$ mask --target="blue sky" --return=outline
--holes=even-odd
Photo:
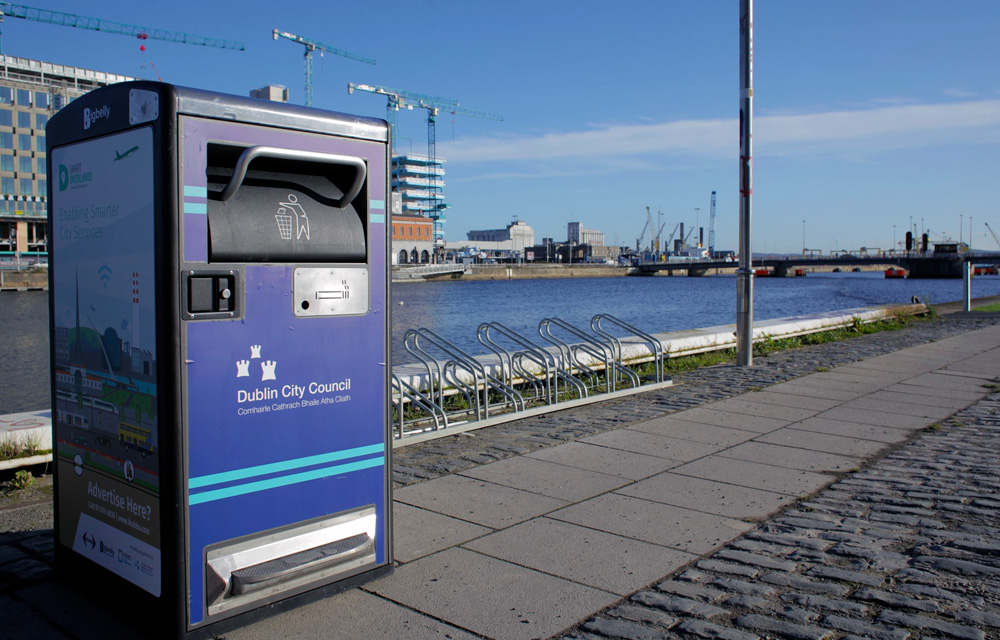
[[[242,95],[271,82],[289,87],[292,102],[303,103],[303,46],[270,35],[275,27],[377,60],[375,67],[331,54],[314,59],[314,107],[384,118],[384,97],[346,91],[347,82],[376,84],[459,100],[462,107],[501,114],[503,122],[442,114],[437,123],[438,155],[447,158],[448,240],[463,240],[468,229],[501,228],[518,216],[542,235],[564,240],[568,221],[604,231],[607,242],[634,245],[645,223],[647,205],[666,237],[678,222],[707,226],[711,191],[718,191],[716,248],[735,249],[738,241],[738,0],[579,2],[544,0],[483,3],[453,0],[346,2],[125,2],[80,3],[53,0],[36,6],[136,25],[244,42],[242,52],[147,40],[145,53],[134,38],[7,18],[1,25],[3,53],[155,80],[151,61],[166,82]],[[998,249],[982,222],[1000,231],[1000,179],[1000,3],[995,0],[756,0],[754,20],[754,251],[795,252],[807,247],[824,250],[890,246],[901,241],[910,220],[929,229],[933,237],[972,238],[974,247]],[[426,111],[398,113],[397,149],[426,153]]]

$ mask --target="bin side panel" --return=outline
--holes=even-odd
[[[145,127],[52,149],[50,167],[54,181],[51,207],[53,255],[52,268],[55,340],[54,378],[56,405],[53,415],[55,456],[60,481],[56,487],[60,526],[58,542],[156,596],[161,596],[160,466],[157,403],[157,373],[155,282],[155,200],[152,128]]]

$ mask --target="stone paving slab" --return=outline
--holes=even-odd
[[[628,595],[658,580],[663,576],[695,560],[697,556],[661,546],[549,518],[538,518],[467,543],[464,547],[478,552],[589,586],[622,595]]]
[[[394,493],[394,500],[495,529],[513,525],[548,512],[566,505],[567,501],[554,498],[461,476],[447,476],[402,488]]]
[[[411,640],[473,640],[478,636],[365,591],[354,589],[266,619],[247,627],[225,633],[219,640],[281,640],[341,638],[395,638]]]
[[[798,378],[791,382],[785,382],[770,389],[776,392],[804,397],[836,401],[837,403],[861,397],[869,392],[859,392],[840,388],[836,389],[819,384],[810,384],[807,378]]]
[[[672,472],[679,474],[726,482],[731,484],[791,495],[806,495],[823,487],[834,479],[833,475],[823,474],[728,458],[716,455],[707,457],[675,468]]]
[[[617,490],[620,494],[651,501],[704,512],[735,519],[760,519],[776,512],[781,508],[795,501],[796,497],[707,479],[681,475],[667,472]]]
[[[959,375],[950,375],[942,370],[941,370],[906,379],[905,384],[932,388],[941,390],[941,389],[980,393],[984,391],[983,383],[978,377],[970,378]]]
[[[913,416],[935,420],[943,419],[956,411],[956,407],[936,407],[927,405],[895,401],[882,397],[873,397],[875,393],[862,398],[844,403],[841,407],[878,410],[882,412]]]
[[[695,441],[718,447],[726,447],[741,443],[756,437],[756,432],[713,425],[685,420],[671,416],[667,416],[629,426],[631,430]]]
[[[397,562],[407,563],[419,558],[463,543],[491,532],[491,529],[396,501],[393,508],[394,556]]]
[[[858,397],[872,392],[890,384],[896,380],[873,381],[872,376],[868,375],[863,376],[842,374],[831,372],[824,372],[794,380],[797,385],[820,387],[824,389],[849,392]]]
[[[552,512],[549,517],[586,527],[696,554],[704,553],[726,541],[752,528],[751,524],[737,520],[683,508],[625,496],[621,494],[608,494]]]
[[[526,457],[518,457],[488,464],[461,473],[461,475],[571,502],[577,502],[606,492],[626,484],[629,480],[616,476]]]
[[[795,426],[782,429],[760,437],[756,441],[818,452],[823,452],[860,459],[878,454],[889,446],[887,443],[873,440],[865,440],[854,436],[836,435],[799,429]],[[780,464],[776,461],[772,464]]]
[[[680,465],[682,461],[647,455],[601,446],[579,442],[572,442],[528,454],[524,457],[548,461],[572,468],[584,469],[634,480],[645,478]]]
[[[815,417],[853,422],[860,424],[865,424],[903,429],[917,429],[927,426],[933,420],[917,416],[910,416],[885,412],[869,409],[862,409],[839,406],[821,413]]]
[[[823,449],[814,450],[810,447],[803,447],[792,439],[776,444],[770,442],[778,436],[792,430],[791,428],[786,428],[768,434],[755,441],[745,443],[722,451],[718,455],[746,461],[816,472],[844,472],[858,467],[861,461],[861,457],[830,453]]]
[[[697,459],[717,451],[721,447],[691,440],[653,434],[647,432],[631,430],[626,428],[583,439],[585,443],[633,452],[662,457],[682,462]]]
[[[448,620],[464,629],[490,637],[517,640],[546,637],[558,632],[594,611],[614,603],[620,596],[464,549],[454,548],[397,568],[392,576],[374,582],[364,588],[397,603],[440,620]]]
[[[901,372],[893,373],[879,370],[859,369],[853,364],[837,368],[827,372],[819,373],[815,376],[810,376],[809,381],[817,383],[832,383],[846,385],[855,390],[870,392],[884,387],[897,381],[911,377],[914,374]]]
[[[946,396],[907,392],[901,389],[902,385],[897,385],[866,396],[863,400],[882,401],[912,405],[924,405],[933,407],[950,409],[952,413],[969,405],[970,401],[978,400],[980,396],[974,395],[970,398],[959,398],[952,394]],[[906,389],[916,389],[913,387],[906,387]]]
[[[790,424],[792,420],[777,419],[757,416],[747,416],[714,409],[711,404],[684,412],[683,419],[696,422],[701,422],[712,425],[762,433],[766,433]]]
[[[915,384],[913,380],[908,380],[886,388],[883,392],[897,392],[909,395],[917,395],[925,397],[929,400],[939,398],[961,401],[967,406],[983,398],[988,392],[986,388],[963,390]]]
[[[782,384],[745,396],[748,400],[756,403],[776,405],[810,410],[817,413],[838,405],[841,401],[828,399],[804,396],[797,394],[786,393],[784,388],[786,385]]]
[[[842,436],[864,440],[869,440],[886,443],[892,443],[901,442],[911,437],[912,433],[910,430],[859,424],[850,422],[817,418],[811,418],[794,424],[795,429]]]
[[[743,396],[714,403],[711,405],[712,409],[737,413],[743,415],[755,416],[790,421],[796,421],[816,415],[820,410],[807,409],[783,406],[775,403],[760,403],[755,401],[757,394],[748,394]]]

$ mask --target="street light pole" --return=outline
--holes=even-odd
[[[806,234],[805,230],[806,222],[805,220],[802,220],[803,229],[802,238],[802,255],[805,256],[806,252],[806,243],[805,238]]]
[[[737,270],[737,365],[744,367],[752,366],[753,308],[753,287],[751,230],[752,226],[752,139],[753,49],[752,38],[753,0],[740,0],[739,30],[740,34],[740,170],[739,188],[740,198],[739,225],[739,266]]]

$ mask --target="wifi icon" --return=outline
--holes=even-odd
[[[112,273],[112,269],[107,265],[103,265],[98,268],[98,277],[102,284],[103,288],[106,289],[111,278]]]

